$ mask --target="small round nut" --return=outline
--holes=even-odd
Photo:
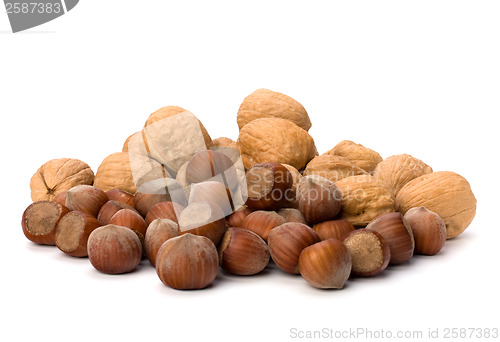
[[[295,274],[299,274],[299,269],[298,265],[299,257],[303,249],[320,241],[319,236],[308,226],[304,224],[293,222],[287,222],[271,230],[268,239],[269,248],[271,256],[276,265],[282,270],[288,273]]]
[[[113,274],[118,274],[130,272],[136,268],[140,262],[142,254],[142,248],[141,243],[138,237],[132,230],[125,227],[110,224],[96,229],[89,235],[87,248],[89,260],[94,268],[104,273]]]
[[[59,203],[51,201],[37,201],[28,206],[22,216],[22,226],[23,232],[28,239],[34,243],[46,245],[55,245],[55,240],[57,225],[62,217],[70,211],[67,208]]]
[[[302,177],[298,185],[297,192],[297,198],[299,206],[299,209],[308,223],[313,224],[321,222],[335,218],[341,209],[341,204],[342,194],[333,182],[320,176],[314,175]]]
[[[424,255],[436,255],[443,247],[446,240],[446,225],[439,215],[423,207],[416,207],[407,211],[404,218],[411,228],[415,241],[415,252]]]
[[[146,255],[151,264],[155,267],[156,261],[156,257],[159,249],[164,242],[171,238],[178,236],[179,232],[178,224],[174,221],[167,219],[159,218],[152,221],[149,225],[146,232],[145,237],[145,245]]]
[[[329,239],[324,241],[314,244],[304,249],[300,255],[299,260],[299,269],[302,276],[308,283],[314,287],[323,289],[338,288],[342,288],[349,277],[351,272],[352,264],[351,257],[346,247],[341,241],[334,239]]]
[[[329,220],[316,224],[312,227],[314,231],[318,234],[321,240],[326,240],[330,238],[334,238],[343,241],[346,236],[350,233],[355,230],[354,226],[350,222],[346,220]]]
[[[156,260],[156,271],[161,281],[166,285],[176,289],[201,289],[210,285],[216,277],[218,270],[219,262],[217,250],[214,244],[207,237],[190,234],[186,234],[172,238],[163,243],[158,252]]]
[[[218,248],[220,264],[222,268],[231,273],[237,275],[253,275],[259,273],[266,267],[269,262],[270,255],[268,246],[262,238],[256,234],[246,229],[234,227],[230,227],[224,235]]]

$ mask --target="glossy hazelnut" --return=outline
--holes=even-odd
[[[289,222],[278,226],[270,231],[268,238],[269,249],[272,258],[276,265],[283,271],[294,274],[299,274],[298,261],[302,250],[307,247],[320,241],[319,236],[308,226],[301,223]]]
[[[88,254],[89,260],[94,267],[101,272],[109,274],[118,274],[130,272],[136,268],[140,262],[142,253],[141,243],[137,235],[131,230],[125,227],[110,224],[95,229],[90,235],[88,239]]]
[[[149,225],[146,232],[145,237],[145,247],[146,255],[151,264],[155,267],[156,261],[156,257],[159,249],[164,242],[171,238],[175,237],[179,235],[179,231],[178,224],[171,220],[162,218],[159,218],[152,221]]]
[[[322,240],[326,240],[330,238],[334,238],[342,241],[348,234],[355,230],[354,226],[350,222],[346,220],[329,220],[316,224],[312,227],[316,232]]]
[[[226,220],[227,226],[232,227],[241,227],[242,225],[243,220],[252,212],[248,207],[242,207],[237,210],[228,216],[227,215]]]
[[[134,195],[126,191],[118,189],[111,189],[107,191],[106,192],[106,196],[107,194],[109,200],[112,200],[124,203],[132,207],[134,206]]]
[[[299,209],[302,213],[308,223],[313,224],[333,219],[339,212],[341,208],[341,194],[340,192],[333,182],[323,177],[315,175],[302,177],[297,186],[297,197]]]
[[[250,230],[258,235],[267,242],[268,236],[271,230],[276,227],[287,222],[284,218],[273,211],[265,211],[259,210],[251,213],[243,220],[242,224],[242,228]]]
[[[252,210],[277,210],[286,205],[289,201],[293,200],[292,192],[293,180],[292,176],[288,169],[281,164],[273,162],[257,164],[249,169],[246,174],[247,190],[248,198],[245,204]]]
[[[334,239],[328,239],[305,248],[301,253],[299,259],[299,269],[302,276],[311,286],[324,289],[337,288],[342,288],[349,277],[351,272],[352,264],[351,257],[346,247],[341,241]]]
[[[295,222],[304,224],[308,224],[302,213],[298,209],[292,208],[282,208],[277,211],[277,214],[285,218],[286,222]]]
[[[408,261],[413,256],[414,248],[414,241],[413,234],[410,227],[404,219],[402,214],[398,212],[389,212],[381,215],[372,220],[367,226],[366,228],[376,231],[383,237],[389,246],[391,255],[390,264],[400,264]]]
[[[263,239],[256,234],[243,228],[231,227],[225,233],[218,248],[220,265],[227,271],[233,274],[240,275],[253,275],[259,273],[266,267],[269,262],[269,248]]]
[[[191,234],[185,234],[170,239],[163,243],[158,252],[156,260],[156,271],[161,281],[166,285],[176,289],[201,289],[210,285],[216,277],[218,270],[219,263],[217,249],[211,240],[205,237]]]
[[[411,228],[414,236],[415,244],[415,252],[419,254],[428,255],[436,255],[443,247],[446,240],[446,225],[439,215],[423,207],[415,207],[406,212],[404,218]]]
[[[66,207],[71,211],[81,211],[89,214],[97,218],[100,208],[109,200],[105,192],[93,186],[87,185],[79,185],[74,187],[67,191],[66,196]]]
[[[206,202],[196,202],[187,206],[181,213],[178,220],[179,228],[179,233],[180,235],[188,233],[204,236],[208,238],[216,245],[218,244],[224,233],[226,228],[224,216],[222,210],[212,203]]]
[[[156,219],[160,218],[164,218],[169,219],[177,223],[178,223],[178,219],[184,207],[180,204],[169,201],[161,202],[155,204],[149,211],[145,218],[146,224],[148,225]]]
[[[109,200],[102,206],[98,213],[97,218],[101,225],[105,225],[109,224],[110,219],[119,211],[123,209],[128,209],[137,212],[133,207],[126,204],[122,202],[114,200]]]

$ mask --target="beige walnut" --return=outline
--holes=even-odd
[[[266,162],[276,162],[284,164],[288,164],[300,171],[312,158],[318,154],[312,137],[305,130],[288,120],[276,118],[260,118],[252,121],[242,128],[237,141],[245,168],[248,169],[255,164]]]
[[[395,200],[390,191],[383,185],[376,180],[376,178],[370,175],[358,175],[345,178],[334,183],[342,193],[342,208],[340,218],[347,220],[357,227],[364,227],[372,220],[383,213],[395,211]]]
[[[44,200],[52,200],[57,194],[68,190],[77,185],[92,185],[94,180],[94,173],[87,164],[77,159],[63,158],[59,159],[54,159],[47,162],[40,167],[32,177],[30,183],[32,202]]]
[[[169,174],[162,165],[154,160],[143,155],[124,152],[118,152],[110,155],[105,158],[97,170],[94,182],[94,186],[105,191],[115,188],[126,191],[132,194],[136,192],[138,187],[152,180],[171,176]]]
[[[221,137],[213,140],[213,146],[216,147],[225,147],[237,149],[237,143],[231,139],[226,137]]]
[[[292,98],[286,95],[266,89],[258,89],[244,99],[243,103],[241,104],[237,114],[237,122],[240,130],[247,124],[255,119],[264,118],[278,118],[287,119],[307,131],[311,128],[311,123],[308,114],[302,105]]]
[[[440,171],[423,175],[407,183],[398,193],[396,197],[396,209],[404,214],[411,208],[422,206],[434,212],[440,216],[446,224],[447,236],[448,239],[458,236],[467,228],[474,218],[476,210],[476,199],[467,180],[463,177],[453,172],[445,171]]]
[[[432,168],[422,161],[407,154],[401,154],[388,157],[377,165],[373,174],[379,181],[387,186],[392,192],[394,197],[404,185],[417,177],[433,172]]]
[[[304,171],[304,176],[311,175],[318,175],[328,179],[334,182],[344,178],[356,175],[364,175],[368,174],[366,171],[356,166],[346,158],[334,155],[327,154],[323,154],[312,159],[307,165]]]
[[[340,156],[345,158],[352,162],[356,166],[368,172],[373,172],[377,164],[383,160],[381,156],[377,152],[362,145],[353,142],[348,140],[344,140],[339,143],[332,149],[326,152],[325,154],[334,155]]]
[[[179,107],[171,106],[161,108],[150,115],[146,122],[141,135],[131,138],[129,142],[129,152],[143,154],[153,158],[164,165],[174,173],[197,152],[211,148],[213,145],[211,138],[203,125],[200,121],[194,114]]]

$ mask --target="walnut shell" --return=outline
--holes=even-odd
[[[244,99],[243,103],[241,104],[237,114],[237,122],[240,130],[247,124],[255,119],[264,118],[279,118],[286,119],[294,123],[306,131],[310,130],[311,124],[308,114],[302,105],[292,98],[286,95],[266,89],[258,89]]]
[[[60,159],[54,159],[47,162],[40,167],[32,177],[30,182],[31,196],[33,202],[45,200],[52,200],[57,194],[68,190],[77,185],[92,185],[94,180],[94,173],[87,164],[77,159],[64,158]]]
[[[346,158],[358,167],[368,172],[373,172],[377,164],[383,160],[381,156],[377,152],[362,145],[353,142],[348,140],[344,140],[339,143],[332,149],[325,153],[340,156]]]
[[[202,123],[198,120],[194,114],[179,107],[168,106],[162,108],[151,114],[146,122],[142,132],[143,145],[138,148],[143,154],[153,158],[167,167],[172,173],[176,173],[182,165],[192,157],[195,153],[212,147],[212,141],[208,133]],[[134,149],[133,151],[129,145],[129,151],[137,153]]]
[[[237,143],[231,139],[226,137],[221,137],[213,140],[213,146],[216,147],[228,147],[236,149],[238,149]]]
[[[248,169],[255,164],[267,162],[276,162],[284,164],[288,164],[299,170],[303,168],[317,153],[313,138],[304,130],[292,122],[288,120],[277,118],[260,118],[252,121],[242,128],[239,135],[238,142],[244,166]]]
[[[312,159],[307,165],[303,174],[304,176],[311,175],[318,175],[328,179],[329,180],[335,182],[344,178],[356,175],[364,175],[368,174],[366,171],[358,167],[347,159],[336,155],[323,154]]]
[[[390,191],[374,177],[370,175],[358,175],[345,178],[334,183],[342,193],[342,209],[339,219],[343,219],[347,220],[357,227],[363,227],[376,217],[384,213],[394,211],[395,203],[394,197]]]
[[[404,185],[417,177],[433,172],[432,168],[422,161],[407,154],[401,154],[388,157],[377,165],[373,174],[378,180],[389,188],[395,196]]]
[[[401,188],[396,197],[396,209],[404,214],[411,208],[416,207],[423,206],[429,210],[434,212],[440,216],[446,224],[447,238],[448,239],[458,236],[467,228],[474,218],[476,210],[476,199],[467,180],[454,172],[444,171],[437,172],[426,174],[414,179]]]
[[[143,155],[124,152],[118,152],[110,155],[105,158],[97,170],[94,182],[94,186],[104,191],[107,191],[114,188],[126,191],[132,194],[136,192],[138,187],[147,182],[156,179],[170,176],[163,166],[154,160]]]

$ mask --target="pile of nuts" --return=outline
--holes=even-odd
[[[300,275],[315,288],[342,288],[349,278],[375,276],[389,266],[407,262],[415,254],[434,255],[442,249],[446,240],[458,236],[468,227],[475,215],[476,200],[467,181],[455,172],[435,171],[421,160],[405,154],[383,158],[375,151],[350,141],[343,141],[320,156],[308,131],[311,126],[308,114],[302,105],[288,96],[265,89],[259,89],[245,98],[238,111],[237,120],[240,131],[237,142],[227,138],[211,139],[206,129],[193,114],[179,107],[164,107],[149,116],[143,129],[127,138],[122,150],[105,158],[95,174],[88,165],[78,159],[53,159],[42,165],[32,177],[30,186],[33,203],[23,212],[22,228],[26,237],[37,244],[56,245],[62,252],[75,257],[87,257],[94,268],[103,273],[118,274],[134,271],[143,258],[147,258],[164,284],[176,289],[201,289],[210,285],[216,277],[220,266],[228,273],[243,276],[254,275],[265,269],[271,259],[283,272]]]

